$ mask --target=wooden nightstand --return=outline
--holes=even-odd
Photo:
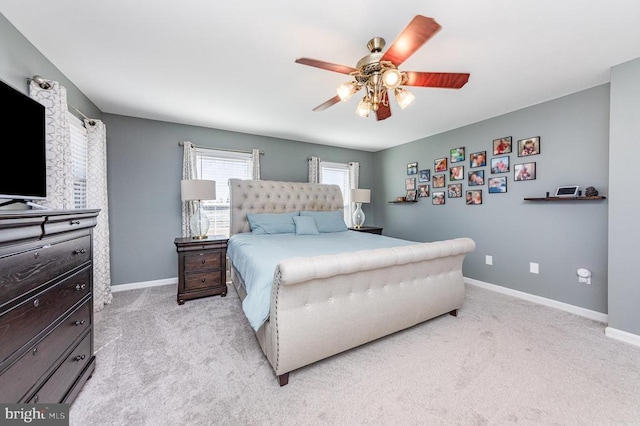
[[[347,229],[360,232],[364,232],[374,234],[382,235],[383,228],[382,227],[368,226],[363,226],[360,228],[353,228],[351,227]]]
[[[179,281],[177,296],[177,301],[181,306],[186,300],[215,295],[227,296],[226,276],[226,253],[228,238],[215,236],[211,236],[206,239],[199,240],[190,238],[176,238],[174,242],[178,253]]]

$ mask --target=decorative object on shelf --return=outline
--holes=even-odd
[[[445,192],[443,191],[434,191],[432,195],[432,204],[435,205],[444,205],[445,203]]]
[[[418,181],[421,182],[429,182],[430,180],[430,169],[423,169],[425,170],[420,170],[419,173]]]
[[[498,155],[507,154],[512,152],[512,136],[507,136],[509,137],[504,137],[493,140],[493,155]]]
[[[517,181],[536,180],[536,162],[531,162],[529,163],[514,164],[514,180]]]
[[[181,197],[183,202],[194,201],[195,210],[190,220],[190,228],[193,239],[206,239],[209,226],[209,220],[201,205],[202,200],[213,200],[216,196],[215,181],[209,180],[187,179],[181,181]]]
[[[580,195],[579,186],[575,185],[570,185],[572,186],[561,186],[556,189],[555,196],[558,197],[576,197]]]
[[[540,154],[540,137],[534,137],[525,139],[518,140],[517,144],[518,150],[518,156],[521,157]]]
[[[417,201],[416,196],[417,198],[417,191],[415,190],[408,190],[405,197],[406,201],[412,202]]]
[[[350,192],[351,201],[356,203],[356,209],[353,214],[352,218],[354,227],[358,229],[362,227],[365,221],[365,215],[361,208],[362,203],[370,203],[370,189],[351,189]]]
[[[404,196],[401,196],[397,197],[395,201],[398,202],[402,202],[406,201],[406,197]]]
[[[450,159],[451,163],[460,162],[465,160],[465,148],[463,147],[459,147],[450,150]]]
[[[364,90],[364,96],[356,108],[356,114],[361,117],[368,117],[371,112],[375,112],[377,120],[385,120],[391,116],[389,96],[388,91],[392,91],[400,108],[404,110],[416,97],[401,86],[449,88],[458,89],[464,86],[469,78],[469,73],[441,73],[406,71],[398,71],[398,67],[442,28],[434,19],[417,14],[387,50],[383,53],[386,42],[382,37],[374,37],[367,44],[370,53],[359,60],[355,68],[309,58],[298,58],[294,62],[352,76],[352,80],[341,84],[336,89],[337,95],[312,110],[322,111],[341,101],[346,102],[359,90]]]
[[[407,175],[413,175],[418,173],[418,164],[417,162],[407,163]]]
[[[590,186],[585,189],[585,196],[590,197],[598,196],[598,191],[592,186]]]
[[[478,151],[480,152],[475,152],[470,155],[470,167],[473,168],[482,167],[486,166],[486,151]]]
[[[491,160],[491,173],[496,174],[502,173],[506,173],[510,171],[510,156],[501,156],[499,157],[493,157]]]

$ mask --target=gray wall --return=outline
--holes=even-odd
[[[429,241],[468,236],[476,241],[478,249],[465,260],[463,273],[467,277],[567,303],[600,312],[607,313],[607,201],[524,202],[523,197],[543,196],[561,185],[577,184],[582,187],[595,186],[602,195],[608,195],[609,85],[603,85],[591,89],[377,153],[375,159],[376,221],[384,226],[386,235],[420,241]],[[452,148],[465,147],[467,159],[464,163],[466,176],[469,169],[469,153],[487,150],[486,180],[490,175],[489,160],[492,156],[492,139],[512,135],[515,150],[516,140],[536,136],[541,136],[541,155],[519,158],[515,152],[510,155],[511,173],[494,176],[507,176],[509,192],[502,194],[487,194],[487,184],[479,188],[483,191],[483,205],[466,205],[464,198],[447,199],[444,206],[432,205],[431,199],[421,198],[414,204],[390,204],[386,202],[403,194],[407,163],[417,161],[420,169],[427,168],[434,172],[433,159],[447,156]],[[530,161],[537,163],[537,180],[514,183],[513,164]],[[576,270],[579,266],[593,271],[592,285],[578,284]],[[529,262],[539,263],[540,274],[529,273]],[[485,265],[485,255],[493,255],[493,266]],[[470,188],[464,181],[463,192]]]
[[[268,180],[307,181],[307,158],[314,155],[325,161],[339,162],[360,161],[360,187],[371,188],[373,176],[373,153],[305,143],[300,142],[136,118],[105,114],[103,119],[107,127],[107,143],[112,285],[149,281],[177,277],[177,257],[173,240],[181,234],[180,180],[182,173],[182,147],[178,146],[179,141],[189,140],[198,146],[217,148],[229,148],[247,150],[258,148],[266,153],[261,158],[261,179]],[[374,223],[373,209],[364,206],[368,224]]]
[[[609,175],[610,186],[609,223],[609,327],[640,335],[640,287],[636,273],[638,257],[638,241],[640,237],[640,224],[638,220],[640,208],[640,200],[637,196],[635,161],[640,157],[640,58],[612,68],[611,78],[611,109]]]

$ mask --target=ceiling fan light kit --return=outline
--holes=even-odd
[[[346,102],[357,92],[364,89],[365,95],[356,108],[356,114],[361,117],[368,117],[371,111],[375,112],[377,120],[383,120],[391,116],[388,91],[393,90],[397,102],[401,109],[405,109],[416,97],[403,86],[430,87],[459,89],[468,82],[469,73],[442,73],[403,71],[397,70],[399,66],[437,32],[442,28],[436,21],[428,17],[417,15],[402,32],[386,52],[382,52],[386,41],[380,37],[375,37],[366,44],[371,53],[360,59],[355,68],[308,58],[299,58],[294,62],[352,76],[353,80],[341,84],[336,88],[337,95],[312,110],[321,111],[341,101]]]

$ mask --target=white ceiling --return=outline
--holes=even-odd
[[[2,14],[104,112],[373,151],[395,146],[608,82],[611,67],[640,56],[640,0],[444,0],[395,2],[367,0],[182,0],[178,1],[136,0],[85,1],[75,0],[0,0]],[[392,101],[392,118],[378,122],[372,114],[367,120],[355,116],[356,97],[318,113],[311,109],[334,96],[336,86],[350,78],[344,75],[294,63],[295,58],[306,57],[352,66],[367,53],[366,42],[375,35],[385,38],[388,46],[417,13],[434,18],[443,28],[399,68],[406,71],[470,72],[469,83],[459,90],[410,87],[417,100],[403,111]]]

